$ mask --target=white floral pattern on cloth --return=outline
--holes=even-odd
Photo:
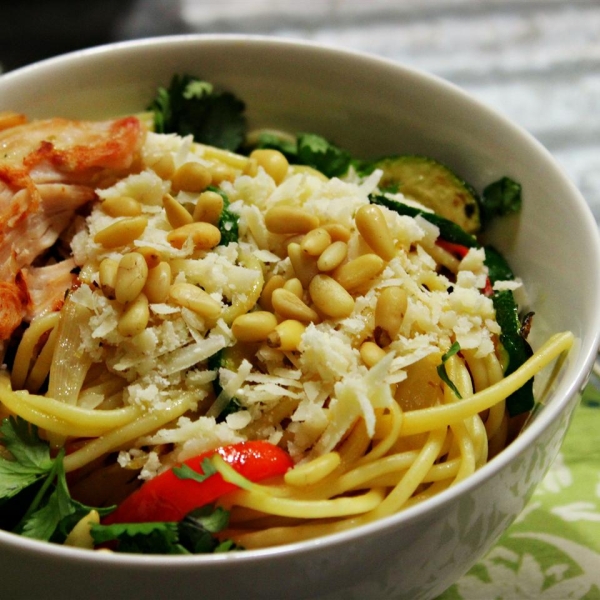
[[[444,600],[600,600],[600,443],[600,390],[596,381],[586,389],[581,404],[576,410],[570,429],[557,459],[522,513],[489,553],[465,575],[437,599]]]

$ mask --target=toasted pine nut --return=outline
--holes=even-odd
[[[386,355],[386,352],[375,343],[371,341],[364,341],[360,347],[359,352],[362,359],[366,366],[370,368],[374,366],[380,360]]]
[[[396,252],[395,246],[384,215],[381,209],[377,205],[370,204],[364,205],[357,210],[355,217],[355,223],[359,232],[373,251],[383,259],[389,261],[395,256]]]
[[[142,204],[133,198],[126,196],[122,196],[120,197],[113,197],[103,200],[101,207],[104,212],[110,216],[115,217],[130,217],[139,216],[142,212]]]
[[[390,286],[382,289],[377,300],[375,312],[375,327],[385,331],[390,338],[384,341],[388,343],[395,338],[401,326],[407,306],[407,295],[405,290],[397,286]]]
[[[153,268],[149,269],[146,283],[143,290],[150,303],[163,303],[168,299],[171,285],[171,268],[169,262],[163,261]]]
[[[162,261],[161,252],[155,248],[148,246],[142,246],[144,247],[139,247],[135,250],[143,256],[146,262],[149,270],[155,267]]]
[[[304,289],[301,282],[298,278],[293,278],[288,280],[284,283],[283,288],[293,293],[298,297],[302,299],[304,293]]]
[[[255,149],[250,155],[250,159],[254,159],[274,181],[278,185],[284,180],[288,172],[289,164],[287,159],[280,151],[272,149]]]
[[[293,293],[282,288],[274,290],[272,297],[272,302],[275,311],[285,319],[292,319],[304,322],[313,322],[319,320],[318,314]]]
[[[128,303],[134,301],[145,286],[148,274],[148,269],[147,264],[143,256],[137,252],[129,252],[122,257],[119,262],[116,276],[115,291],[115,296],[117,301],[123,303]]]
[[[161,179],[166,180],[171,179],[171,178],[175,172],[175,164],[173,158],[170,154],[164,154],[149,166]]]
[[[322,226],[329,234],[333,242],[339,241],[348,242],[351,236],[351,231],[346,227],[338,223],[330,223]]]
[[[193,222],[173,230],[167,234],[167,240],[173,246],[177,248],[182,248],[187,239],[191,238],[193,244],[196,249],[207,250],[212,248],[218,245],[221,239],[221,235],[219,229],[210,223],[200,222]]]
[[[239,342],[258,342],[265,341],[270,333],[274,330],[277,325],[277,319],[273,313],[265,311],[255,311],[238,316],[233,322],[231,328],[233,334]]]
[[[168,222],[174,229],[193,222],[192,216],[184,206],[169,194],[165,194],[163,198],[163,204]]]
[[[99,281],[102,292],[105,297],[111,299],[115,299],[115,288],[117,276],[117,272],[119,263],[115,260],[110,258],[104,258],[99,265]]]
[[[202,192],[210,185],[213,179],[210,170],[203,165],[197,162],[186,162],[179,167],[172,176],[172,188],[174,192],[178,192],[182,190],[190,192]]]
[[[375,254],[369,253],[360,256],[348,262],[343,264],[333,271],[333,278],[344,287],[348,291],[352,291],[364,285],[384,270],[385,264],[382,258]]]
[[[253,158],[249,158],[249,159],[243,171],[243,174],[252,177],[256,177],[256,176],[258,172],[258,162]]]
[[[302,208],[283,205],[271,207],[265,214],[265,223],[267,228],[271,233],[284,234],[305,233],[317,227],[319,223],[319,219]]]
[[[304,252],[311,256],[320,256],[323,251],[328,247],[329,247],[332,241],[331,237],[327,230],[321,227],[312,230],[306,234],[301,243],[301,247]]]
[[[347,317],[353,312],[355,303],[354,299],[340,284],[328,275],[320,274],[314,277],[310,283],[309,288],[309,292],[312,300],[319,311],[326,315],[335,319],[339,319]]]
[[[222,163],[216,163],[210,166],[210,172],[213,185],[218,185],[224,181],[232,181],[235,179],[236,175],[235,171],[227,165]]]
[[[285,352],[293,351],[297,350],[306,327],[305,324],[297,320],[289,319],[283,321],[277,325],[267,338],[267,343],[269,347],[275,348]]]
[[[119,246],[126,246],[141,236],[147,226],[149,220],[144,216],[128,217],[118,220],[107,227],[97,232],[94,238],[95,242],[100,244],[106,248],[115,248]]]
[[[149,319],[149,313],[148,300],[144,294],[140,293],[135,300],[128,305],[119,320],[117,327],[118,332],[122,335],[128,337],[132,337],[139,334],[147,327]]]
[[[193,213],[193,220],[207,222],[216,225],[218,224],[224,205],[223,197],[218,193],[213,191],[208,190],[199,194]]]
[[[169,297],[177,304],[193,311],[203,318],[214,321],[220,316],[222,308],[220,303],[214,299],[204,290],[192,284],[186,283],[176,283],[170,286]]]
[[[317,259],[306,254],[302,250],[300,244],[296,243],[289,243],[287,249],[289,257],[296,276],[301,282],[304,288],[307,288],[311,280],[318,272]]]
[[[334,270],[337,267],[345,260],[348,252],[348,246],[344,241],[338,240],[340,241],[335,241],[322,252],[317,261],[317,266],[320,271],[327,272]]]
[[[283,288],[286,281],[283,276],[279,275],[274,275],[265,283],[260,296],[259,301],[260,306],[264,309],[268,311],[273,311],[272,298],[272,294],[275,289]]]

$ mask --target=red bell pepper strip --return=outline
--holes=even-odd
[[[170,469],[146,482],[119,505],[116,510],[103,520],[103,524],[179,521],[192,510],[215,501],[224,494],[240,488],[224,480],[219,472],[211,475],[201,482],[190,479],[181,479]],[[183,463],[198,473],[202,473],[202,461],[218,453],[232,468],[247,479],[253,482],[283,474],[294,465],[287,453],[278,447],[265,441],[248,441],[222,447],[209,451],[187,460]]]
[[[470,249],[469,247],[459,244],[451,242],[438,238],[435,243],[442,248],[454,256],[462,260],[466,255]]]

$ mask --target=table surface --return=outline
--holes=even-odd
[[[275,35],[317,41],[373,53],[438,75],[460,86],[527,129],[550,150],[585,197],[595,217],[600,223],[600,0],[381,0],[305,0],[298,2],[275,0],[145,0],[109,5],[121,13],[107,17],[105,39],[80,37],[72,43],[81,46],[105,41],[184,32],[227,32]],[[600,447],[594,442],[600,430],[600,393],[594,378],[575,417],[559,458],[519,519],[480,563],[441,596],[439,600],[599,599],[600,591]],[[64,31],[59,45],[51,46],[59,51],[66,49]]]

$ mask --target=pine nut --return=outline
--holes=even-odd
[[[320,271],[327,272],[331,271],[338,267],[346,258],[348,251],[348,245],[343,241],[334,241],[331,245],[327,247],[319,257],[317,262],[317,266]]]
[[[122,196],[120,197],[114,197],[103,200],[101,207],[103,211],[110,216],[115,217],[132,217],[139,216],[142,212],[142,204],[133,198],[126,196]]]
[[[383,259],[387,261],[391,260],[396,254],[396,249],[384,215],[381,209],[375,205],[370,204],[360,207],[357,211],[355,217],[355,223],[358,230],[372,250]]]
[[[267,228],[271,233],[284,234],[307,233],[318,226],[319,222],[318,218],[301,208],[282,205],[284,206],[275,206],[269,209],[265,215],[265,224]]]
[[[353,297],[336,281],[327,275],[319,274],[314,277],[309,286],[309,293],[314,304],[319,311],[328,316],[335,319],[339,319],[347,317],[353,312],[355,303]]]
[[[283,321],[277,325],[267,338],[267,346],[278,349],[284,352],[296,351],[299,345],[306,326],[298,320],[289,319]]]
[[[163,198],[163,204],[168,222],[174,229],[193,222],[192,216],[183,205],[174,198],[171,194],[166,194]]]
[[[149,269],[153,269],[155,267],[161,262],[162,258],[160,251],[154,248],[147,246],[142,246],[144,247],[139,247],[135,250],[143,256],[146,262]]]
[[[219,193],[212,191],[205,191],[200,194],[197,200],[193,213],[193,221],[201,221],[217,225],[224,207],[224,202],[222,197]]]
[[[117,221],[96,233],[94,241],[100,244],[106,248],[115,248],[121,246],[126,246],[141,236],[148,224],[147,218],[142,215],[137,217],[127,217]]]
[[[243,174],[253,178],[257,176],[258,172],[258,162],[254,158],[249,158],[249,159],[243,170]]]
[[[276,185],[279,185],[285,178],[287,174],[289,166],[288,160],[280,151],[272,149],[256,149],[250,154],[250,158],[256,161],[257,165],[262,167],[267,174],[273,179]]]
[[[167,235],[167,239],[171,245],[177,248],[182,248],[188,238],[191,238],[193,244],[196,249],[207,250],[212,248],[218,245],[221,239],[221,235],[219,229],[210,223],[198,222],[193,222],[173,230]]]
[[[314,229],[307,233],[301,243],[302,250],[307,254],[311,256],[318,257],[332,242],[331,237],[327,230],[319,226],[318,228]]]
[[[280,287],[274,291],[272,295],[272,301],[274,309],[283,319],[292,319],[304,322],[315,322],[319,320],[318,314],[293,293]]]
[[[150,167],[161,179],[166,180],[171,179],[171,178],[175,172],[175,165],[173,157],[169,154],[163,155],[150,165]]]
[[[119,263],[115,260],[110,258],[104,258],[99,265],[99,281],[102,292],[105,297],[109,299],[115,299],[115,288]]]
[[[170,286],[169,297],[178,305],[192,310],[200,316],[210,321],[216,321],[220,315],[222,309],[221,304],[210,296],[207,292],[192,284],[186,283],[177,283]]]
[[[301,282],[298,278],[293,278],[288,280],[284,283],[283,288],[293,293],[298,297],[302,299],[304,293],[304,289]]]
[[[396,336],[401,326],[407,306],[407,295],[405,290],[398,286],[384,287],[380,292],[377,302],[375,312],[375,328],[384,331],[387,335],[387,339],[381,338],[380,340],[384,346],[390,343]]]
[[[245,342],[260,342],[265,341],[277,325],[277,319],[273,313],[265,311],[255,311],[238,316],[232,323],[232,332],[238,341]]]
[[[333,273],[334,279],[344,287],[348,291],[352,291],[366,284],[383,270],[385,266],[384,260],[375,254],[369,253],[360,256],[338,267]]]
[[[126,337],[132,337],[139,334],[147,327],[149,320],[149,311],[148,300],[144,294],[140,293],[135,300],[128,305],[121,316],[117,325],[117,329],[120,334]]]
[[[359,351],[361,358],[367,367],[371,368],[385,356],[386,352],[375,343],[371,341],[364,341],[360,347]]]
[[[235,171],[230,167],[224,164],[220,163],[216,163],[210,167],[210,171],[212,180],[212,183],[216,186],[225,181],[229,181],[231,182],[235,179],[236,175]]]
[[[149,270],[146,282],[143,290],[150,303],[161,303],[166,302],[169,296],[171,281],[171,268],[169,262],[161,262],[157,265]]]
[[[259,303],[262,308],[268,311],[273,311],[272,298],[272,294],[274,290],[278,289],[283,287],[286,281],[283,276],[279,275],[274,275],[266,282],[264,286],[259,299]]]
[[[351,237],[351,231],[346,227],[338,223],[330,223],[322,226],[329,234],[333,242],[339,241],[348,242]]]
[[[143,289],[147,279],[148,273],[148,268],[144,258],[139,252],[129,252],[122,257],[119,262],[116,276],[115,291],[115,296],[117,301],[123,303],[129,303],[136,299]]]
[[[307,288],[314,276],[318,274],[317,259],[306,254],[302,250],[300,244],[296,243],[289,243],[287,249],[289,258],[296,276],[301,282],[304,288]]]
[[[201,164],[196,162],[186,162],[179,167],[172,176],[172,190],[176,193],[183,190],[190,192],[203,192],[212,182],[212,175],[208,168]]]

